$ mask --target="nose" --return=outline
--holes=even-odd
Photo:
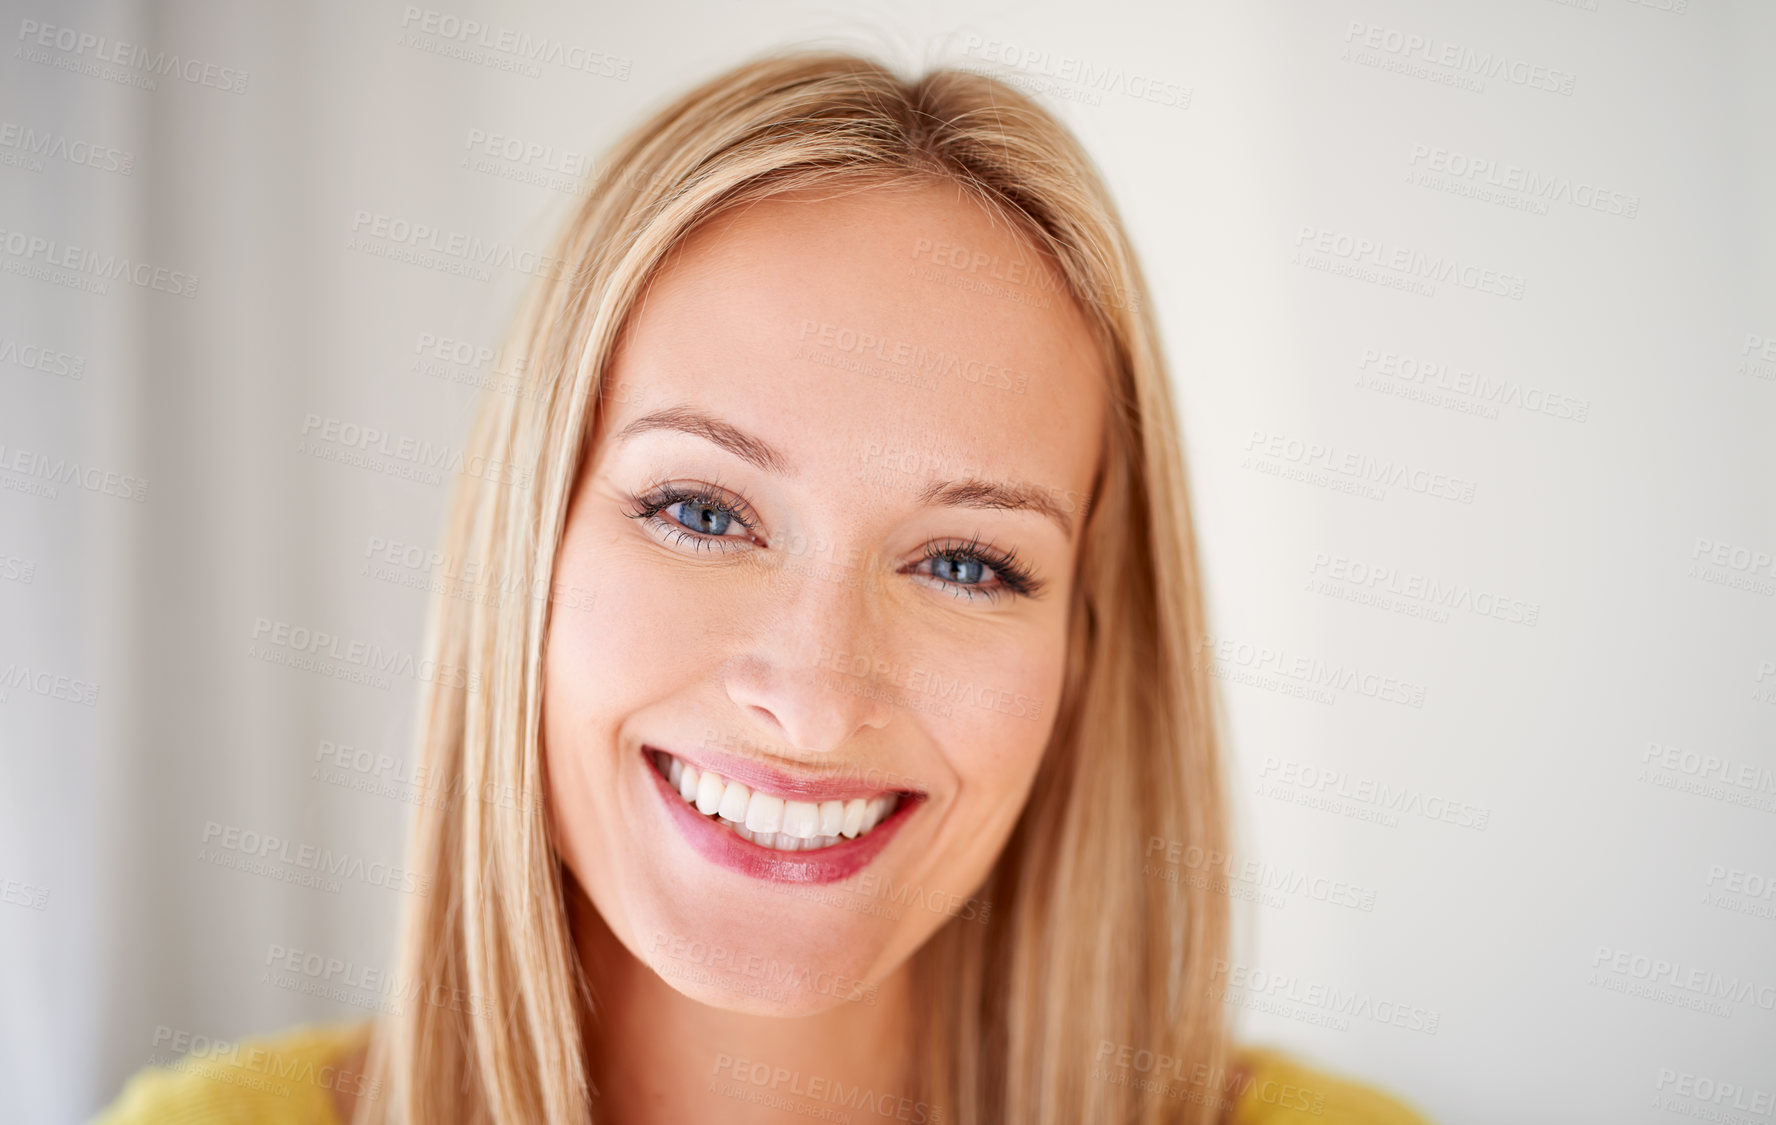
[[[892,714],[894,685],[852,673],[856,667],[871,668],[886,658],[890,631],[881,624],[876,603],[868,593],[868,576],[859,568],[831,574],[824,572],[781,576],[779,594],[766,605],[760,623],[723,669],[729,698],[789,746],[805,752],[826,753],[839,749],[860,733],[885,726]]]

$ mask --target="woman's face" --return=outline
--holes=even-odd
[[[973,897],[1016,823],[1048,740],[1062,683],[1077,546],[1100,453],[1104,380],[1084,317],[1026,241],[946,182],[772,200],[739,209],[685,241],[640,301],[608,377],[606,406],[571,504],[554,581],[579,592],[575,607],[553,611],[545,659],[544,734],[553,822],[561,855],[618,941],[683,994],[725,1009],[793,1016],[860,999],[943,924],[982,925],[994,905]]]

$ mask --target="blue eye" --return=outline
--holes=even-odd
[[[703,534],[718,537],[724,535],[734,520],[734,515],[723,506],[703,500],[684,500],[672,505],[673,518],[690,530]]]
[[[698,549],[723,549],[747,537],[728,534],[737,527],[751,533],[755,522],[735,503],[708,486],[689,487],[665,486],[648,495],[633,498],[627,514],[655,525],[660,532],[689,543]]]
[[[921,562],[930,564],[931,577],[953,590],[958,597],[995,599],[1007,593],[1023,596],[1035,596],[1043,587],[1043,583],[1034,577],[1012,552],[981,544],[977,538],[962,544],[932,544],[927,546]],[[990,583],[982,581],[989,575],[993,578]]]
[[[945,555],[933,559],[933,568],[934,576],[944,580],[966,585],[975,585],[981,582],[987,569],[985,563],[977,558],[961,558]]]

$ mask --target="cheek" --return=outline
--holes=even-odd
[[[585,592],[581,605],[551,613],[547,676],[552,709],[556,703],[579,724],[608,726],[652,697],[667,696],[705,661],[711,642],[695,591],[643,545],[623,540],[628,527],[601,527],[595,522],[570,528],[558,561],[556,582]]]
[[[908,881],[951,896],[955,902],[971,901],[998,861],[1023,811],[1053,730],[1057,700],[1064,673],[1064,631],[1027,637],[1027,642],[995,654],[999,659],[975,663],[939,678],[937,696],[947,701],[946,713],[925,720],[924,730],[943,759],[942,767],[948,774],[949,802],[932,810],[939,818]]]
[[[544,687],[543,738],[547,758],[550,814],[572,861],[609,853],[625,820],[616,793],[618,739],[624,720],[658,700],[679,696],[706,671],[710,640],[699,626],[698,601],[684,586],[685,578],[622,537],[633,528],[571,519],[558,558],[553,586],[574,592],[571,602],[552,607],[543,669]],[[576,871],[585,883],[597,883],[591,872]]]
[[[1051,735],[1064,674],[1066,630],[1056,622],[1050,627],[984,656],[977,654],[964,665],[934,666],[931,689],[942,710],[926,725],[957,779],[957,803],[965,822],[977,829],[999,829],[1006,833],[1018,817]]]

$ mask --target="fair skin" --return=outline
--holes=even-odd
[[[817,1106],[829,1084],[916,1099],[909,1049],[916,1006],[909,957],[944,924],[971,925],[992,906],[974,897],[1017,823],[1049,737],[1062,684],[1081,526],[1102,453],[1106,379],[1086,319],[1051,274],[1045,303],[954,285],[912,269],[916,246],[947,245],[1049,271],[1027,239],[946,180],[771,199],[730,212],[682,242],[651,283],[616,354],[557,557],[555,580],[592,592],[586,612],[554,615],[545,652],[543,738],[552,832],[571,882],[568,909],[596,1008],[588,1046],[602,1113],[621,1123],[807,1120],[772,1099]],[[810,829],[791,851],[769,847],[777,806],[741,818],[758,835],[736,842],[729,821],[686,800],[653,749],[783,800],[786,830],[799,795],[879,803],[880,824],[853,833]]]

